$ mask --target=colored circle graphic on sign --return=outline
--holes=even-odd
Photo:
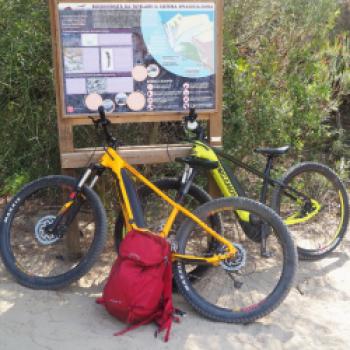
[[[129,108],[133,111],[139,111],[143,109],[146,103],[146,99],[144,95],[140,92],[136,91],[137,92],[132,92],[127,98],[126,102]]]
[[[137,65],[133,68],[132,73],[133,79],[140,82],[145,80],[147,77],[147,70],[144,66],[140,65]]]
[[[91,111],[97,111],[99,106],[101,106],[103,102],[102,96],[96,93],[92,93],[88,95],[87,95],[85,99],[85,104],[87,108]]]

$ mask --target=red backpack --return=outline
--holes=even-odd
[[[104,305],[109,313],[123,322],[134,325],[114,334],[120,335],[139,326],[155,321],[158,325],[158,333],[166,329],[166,334],[164,340],[168,342],[172,321],[178,319],[173,316],[174,312],[172,301],[172,273],[171,252],[169,244],[165,239],[147,231],[141,231],[133,230],[127,234],[120,246],[119,255],[112,268],[106,284],[103,291],[103,296],[95,301]]]

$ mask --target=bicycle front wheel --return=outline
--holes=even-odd
[[[199,313],[213,320],[232,323],[249,323],[271,312],[284,300],[293,284],[294,278],[297,268],[297,257],[295,247],[286,227],[276,213],[266,206],[246,198],[230,197],[211,201],[198,208],[194,214],[208,223],[213,215],[220,216],[223,224],[221,235],[233,243],[237,250],[236,255],[229,260],[222,261],[220,266],[207,265],[205,273],[197,274],[196,267],[193,262],[182,259],[174,262],[174,276],[179,290],[185,298]],[[178,253],[201,257],[207,257],[224,252],[225,248],[221,243],[212,244],[209,251],[207,244],[207,233],[191,220],[187,219],[182,224],[177,232],[178,248]],[[236,214],[237,209],[247,211],[254,216],[256,225],[260,224],[266,235],[264,257],[261,252],[261,244],[246,237]]]
[[[297,165],[288,170],[281,180],[283,184],[292,188],[311,199],[313,203],[309,202],[289,189],[285,189],[281,186],[276,188],[272,196],[272,207],[280,215],[287,225],[297,246],[299,257],[305,260],[314,260],[323,258],[336,248],[342,240],[346,232],[349,219],[349,205],[347,192],[343,184],[335,172],[325,165],[313,162],[304,162]]]
[[[102,250],[106,239],[106,215],[101,202],[95,192],[88,187],[84,187],[80,196],[80,203],[79,210],[69,227],[63,219],[55,234],[49,234],[46,228],[53,223],[60,209],[69,199],[76,186],[77,180],[71,177],[58,175],[41,178],[28,184],[14,197],[5,210],[2,220],[2,233],[0,237],[0,250],[3,261],[7,269],[18,282],[24,286],[36,289],[56,289],[61,288],[80,278],[90,269]]]

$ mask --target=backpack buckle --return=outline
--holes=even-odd
[[[172,237],[168,237],[167,239],[168,243],[170,246],[171,251],[172,253],[176,253],[178,250],[178,243],[175,237],[173,235]]]

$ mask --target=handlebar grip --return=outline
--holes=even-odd
[[[195,108],[190,108],[189,115],[188,114],[188,119],[192,122],[194,122],[197,118],[198,116],[196,112]]]
[[[103,106],[102,105],[98,107],[98,111],[100,116],[102,120],[105,120],[106,119],[105,110]]]

